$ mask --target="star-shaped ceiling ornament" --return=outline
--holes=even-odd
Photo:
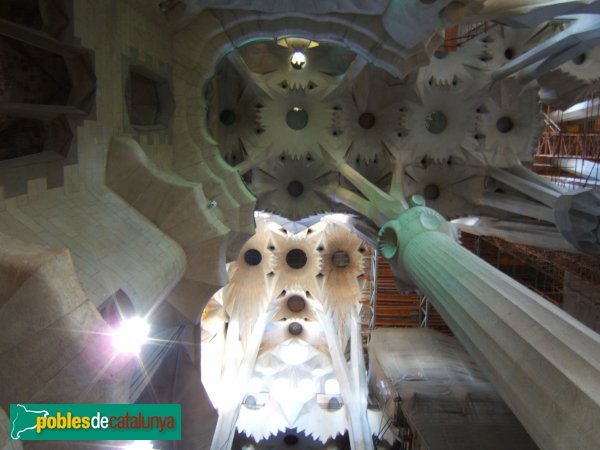
[[[258,209],[275,213],[293,220],[297,220],[324,212],[329,212],[333,210],[331,203],[315,190],[315,187],[332,186],[339,184],[339,174],[333,172],[310,153],[297,159],[292,158],[282,153],[278,158],[261,165],[253,170],[251,188],[258,196]]]
[[[354,160],[358,158],[365,163],[370,163],[389,148],[399,150],[400,138],[404,130],[400,121],[399,102],[404,96],[407,89],[406,85],[394,79],[380,69],[368,65],[352,83],[347,83],[344,89],[339,93],[338,100],[333,109],[333,130],[332,135],[336,138],[333,152],[344,156],[341,151],[346,148],[352,148],[352,153],[346,156]]]
[[[470,162],[480,165],[496,167],[508,167],[532,160],[543,126],[542,114],[537,103],[538,93],[538,85],[532,85],[523,86],[515,78],[507,78],[494,84],[483,99],[482,103],[476,108],[476,132],[472,137],[476,141],[473,146],[464,147],[469,150],[465,154]]]

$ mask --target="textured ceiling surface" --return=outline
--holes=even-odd
[[[520,84],[515,78],[494,79],[493,72],[565,28],[563,23],[544,24],[530,29],[515,29],[497,24],[452,48],[441,47],[424,66],[404,77],[397,77],[369,63],[361,56],[348,49],[298,38],[247,44],[223,58],[209,84],[207,99],[209,107],[208,126],[224,157],[232,166],[243,165],[248,186],[258,195],[258,208],[296,220],[325,211],[345,210],[330,193],[341,187],[356,192],[355,188],[342,178],[330,160],[345,162],[376,186],[388,192],[398,185],[407,197],[419,193],[435,208],[452,218],[477,212],[475,197],[498,187],[483,183],[487,167],[503,168],[531,162],[544,123],[539,104],[539,85],[535,83]],[[294,69],[290,59],[294,52],[302,52],[307,63]],[[569,62],[560,70],[567,73],[573,69],[574,63]]]

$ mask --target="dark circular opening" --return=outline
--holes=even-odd
[[[287,306],[290,311],[295,312],[300,312],[305,309],[306,304],[305,300],[301,296],[295,295],[288,298],[287,302]]]
[[[572,62],[576,65],[580,65],[584,63],[586,60],[586,55],[587,54],[583,53],[577,56],[578,57],[573,58]]]
[[[337,397],[333,397],[329,400],[328,405],[328,409],[333,410],[337,410],[341,408],[343,406]]]
[[[289,195],[296,198],[302,195],[304,189],[303,185],[300,181],[294,180],[288,184],[287,189]]]
[[[300,249],[292,249],[287,253],[286,258],[286,263],[292,268],[297,269],[301,269],[306,265],[307,261],[307,257],[304,251]]]
[[[250,249],[246,251],[244,255],[244,259],[247,264],[251,266],[255,266],[260,264],[262,260],[262,257],[261,252],[255,249]]]
[[[347,267],[350,263],[350,258],[349,254],[345,251],[336,251],[332,256],[332,262],[334,266],[338,268],[342,268]]]
[[[397,250],[398,240],[397,235],[394,229],[390,226],[384,226],[380,231],[378,237],[378,246],[382,256],[387,259],[392,258],[396,254]]]
[[[236,115],[233,111],[229,109],[226,109],[221,112],[219,117],[220,121],[223,125],[229,126],[235,123],[236,119]]]
[[[251,408],[256,406],[256,398],[252,395],[247,395],[244,401],[244,405]]]
[[[368,112],[363,112],[359,117],[358,121],[361,128],[365,129],[369,129],[373,127],[375,123],[375,117],[372,113]]]
[[[294,107],[289,110],[286,116],[286,122],[291,129],[298,130],[305,128],[308,122],[308,114],[300,107]]]
[[[434,184],[428,184],[424,189],[423,194],[426,199],[430,200],[434,200],[438,198],[440,194],[440,190],[438,186]]]
[[[504,133],[511,131],[514,125],[512,120],[510,117],[504,116],[497,120],[496,127],[499,132]]]
[[[505,49],[505,50],[504,54],[505,58],[510,60],[514,58],[515,57],[515,53],[514,49],[510,48]]]
[[[294,446],[292,445],[297,445],[299,441],[298,437],[296,435],[288,434],[283,439],[284,443],[287,445]]]
[[[297,336],[301,334],[303,330],[303,326],[299,323],[297,322],[293,322],[289,324],[288,329],[289,333],[292,335]]]
[[[447,125],[447,118],[444,113],[437,111],[431,113],[426,117],[425,122],[426,129],[433,134],[440,134],[446,129]]]
[[[444,51],[439,51],[439,50],[434,52],[434,57],[438,59],[443,59],[447,57],[448,56],[448,52]]]

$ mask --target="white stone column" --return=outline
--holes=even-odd
[[[405,271],[423,293],[427,295],[462,344],[485,371],[504,399],[539,446],[544,449],[585,449],[600,448],[600,336],[533,292],[497,270],[459,245],[454,238],[454,230],[438,213],[426,207],[413,207],[383,226],[379,235],[381,253],[399,268]]]
[[[359,363],[357,351],[352,351],[353,360],[349,367],[344,356],[344,351],[340,344],[339,336],[330,316],[318,307],[315,311],[323,327],[337,380],[339,381],[341,394],[346,406],[349,436],[352,450],[373,450],[372,434],[367,420],[366,411],[367,404],[366,374],[357,372],[363,365]],[[350,321],[354,319],[350,316]],[[361,377],[365,380],[360,381]]]
[[[218,408],[219,415],[210,450],[229,450],[232,446],[236,428],[236,424],[241,406],[253,368],[254,368],[266,326],[273,316],[273,308],[269,308],[258,316],[239,364],[235,357],[235,347],[240,345],[239,324],[237,319],[230,320],[226,341],[225,357],[226,357],[221,384],[221,397]]]

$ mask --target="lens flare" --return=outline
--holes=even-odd
[[[139,355],[142,347],[147,341],[150,328],[149,324],[141,317],[136,316],[132,318],[124,320],[121,324],[118,329],[114,330],[112,338],[113,346],[119,353],[128,354]]]

